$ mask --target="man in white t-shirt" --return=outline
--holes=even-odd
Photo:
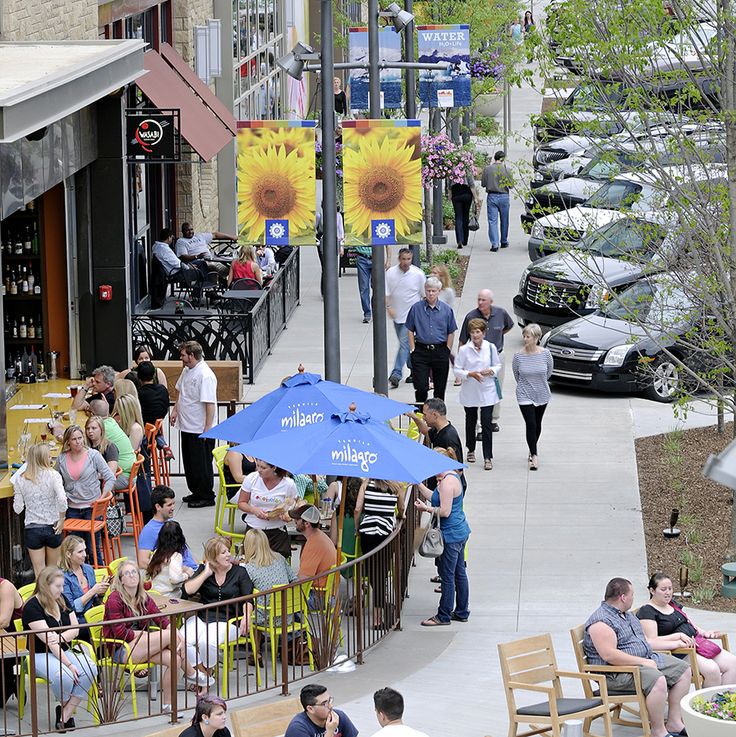
[[[410,354],[408,332],[405,325],[406,318],[411,306],[422,299],[425,295],[424,286],[426,277],[423,271],[412,264],[412,253],[410,248],[401,248],[398,257],[398,264],[388,269],[385,276],[386,308],[389,316],[393,321],[399,344],[394,366],[389,377],[390,387],[397,388],[401,380],[403,367],[407,365],[411,376]]]
[[[178,238],[175,245],[176,255],[185,263],[189,263],[199,259],[205,260],[209,273],[216,273],[221,281],[226,280],[229,272],[229,264],[213,260],[213,255],[209,247],[213,239],[236,241],[237,237],[217,231],[196,233],[190,223],[184,222],[182,226],[182,236]]]
[[[374,733],[373,737],[428,737],[425,733],[413,729],[403,724],[402,720],[404,709],[404,699],[398,691],[389,687],[374,692],[374,704],[377,720],[381,726],[380,730]]]
[[[203,359],[202,345],[195,341],[186,341],[179,346],[180,356],[184,369],[176,384],[178,395],[175,405],[170,414],[171,425],[178,424],[181,435],[181,449],[185,475],[190,494],[182,499],[192,508],[215,506],[215,500],[213,486],[212,453],[215,443],[214,439],[203,439],[198,437],[213,426],[216,420],[217,386],[217,379],[214,373]]]

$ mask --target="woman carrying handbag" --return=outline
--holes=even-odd
[[[423,511],[438,515],[444,544],[442,553],[437,560],[441,583],[441,596],[437,614],[421,622],[422,626],[428,627],[448,625],[453,621],[466,622],[469,617],[469,587],[465,563],[465,548],[470,532],[463,508],[463,488],[458,473],[454,471],[446,471],[436,475],[437,487],[433,492],[423,484],[417,485],[420,495],[429,501],[415,500],[415,507]],[[445,455],[452,460],[456,460],[454,452],[450,449],[436,448],[435,452]]]
[[[450,195],[455,217],[455,229],[457,248],[460,249],[468,244],[471,218],[471,205],[475,203],[476,213],[479,209],[480,200],[472,172],[466,175],[464,181],[453,183],[450,189]],[[474,216],[476,229],[478,229],[477,216]]]

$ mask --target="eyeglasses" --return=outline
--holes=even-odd
[[[316,701],[315,706],[320,707],[330,706],[334,703],[334,699],[333,697],[329,697],[329,698],[321,702],[317,702]]]
[[[121,572],[121,577],[138,577],[139,575],[139,571],[135,569],[132,569]]]

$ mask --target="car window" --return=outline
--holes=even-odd
[[[680,286],[671,281],[651,282],[647,280],[641,280],[627,289],[600,311],[605,316],[630,322],[646,323],[650,327],[659,331],[675,330],[692,321],[696,308]]]
[[[664,240],[664,231],[657,225],[643,221],[623,219],[619,220],[593,232],[580,242],[575,248],[597,255],[615,258],[623,258],[629,256],[635,256],[639,259],[650,260]]]
[[[584,206],[603,209],[618,210],[625,210],[632,209],[641,195],[642,186],[632,182],[614,181],[605,184],[592,195],[584,204]]]

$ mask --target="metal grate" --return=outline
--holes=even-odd
[[[537,152],[536,157],[538,164],[547,164],[559,161],[569,156],[568,152],[560,149],[548,149],[540,148]]]
[[[579,284],[571,284],[545,279],[530,275],[527,279],[525,289],[525,302],[550,309],[569,309],[574,312],[584,306],[587,299],[587,288]]]
[[[576,361],[594,363],[598,362],[605,352],[604,350],[592,349],[575,348],[564,346],[560,346],[549,343],[546,346],[554,358],[564,359],[566,361]]]

